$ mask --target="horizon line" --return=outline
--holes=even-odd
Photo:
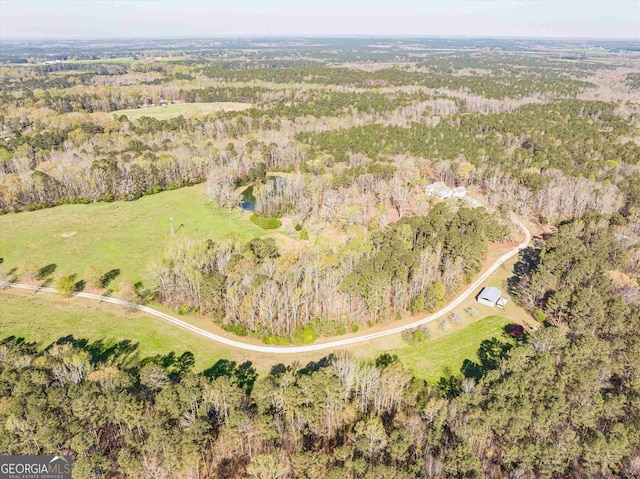
[[[86,36],[65,37],[61,36],[4,36],[0,33],[0,39],[7,40],[37,41],[44,40],[69,41],[100,40],[194,40],[243,38],[247,39],[266,38],[280,39],[285,38],[313,39],[356,38],[372,38],[393,39],[397,38],[418,39],[493,39],[516,40],[573,40],[582,41],[586,40],[611,41],[635,41],[640,42],[640,37],[624,37],[558,36],[547,36],[525,35],[518,36],[508,35],[461,34],[443,35],[401,34],[385,34],[381,35],[371,34],[284,34],[262,33],[243,33],[241,34],[227,34],[184,36],[180,35],[172,36],[98,36],[94,37]]]

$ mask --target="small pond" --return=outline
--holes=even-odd
[[[241,194],[241,198],[240,206],[242,210],[249,211],[255,211],[255,198],[253,194],[254,186],[250,186],[244,190]]]
[[[255,204],[256,200],[254,194],[254,187],[255,186],[251,185],[244,190],[241,194],[241,200],[239,205],[243,211],[255,211]],[[281,177],[275,175],[267,177],[266,181],[274,183],[277,185],[282,183],[282,179],[278,184],[278,181]]]

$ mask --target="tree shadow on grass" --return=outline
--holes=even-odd
[[[247,361],[239,365],[234,361],[222,359],[216,362],[213,366],[203,371],[203,375],[209,378],[214,379],[223,376],[229,377],[232,381],[235,384],[249,394],[258,376],[257,372],[250,361]]]
[[[28,342],[22,337],[17,337],[13,335],[7,337],[0,340],[0,345],[5,345],[9,346],[18,347],[26,352],[36,353],[38,344],[35,342]]]
[[[46,265],[41,268],[37,271],[35,276],[37,280],[41,282],[41,286],[45,287],[50,286],[53,281],[52,275],[57,270],[57,264],[53,263]]]
[[[299,374],[304,375],[310,374],[324,368],[328,367],[335,358],[335,355],[332,353],[322,358],[317,361],[311,361],[303,368],[299,369]]]
[[[52,263],[44,266],[38,270],[36,274],[36,278],[39,280],[44,280],[49,277],[55,272],[57,268],[57,264]]]
[[[53,344],[70,344],[89,353],[94,364],[102,363],[116,367],[120,369],[127,369],[136,366],[139,362],[139,344],[130,340],[114,341],[116,340],[102,340],[90,341],[86,339],[78,339],[71,335],[57,339]]]
[[[102,286],[103,288],[107,288],[107,287],[113,280],[119,276],[121,272],[120,269],[116,269],[111,270],[104,274],[101,280]]]
[[[77,281],[74,285],[74,292],[80,292],[84,290],[86,286],[86,284],[85,280],[79,280],[81,281]]]
[[[493,338],[482,341],[477,352],[478,363],[469,359],[465,359],[460,370],[464,377],[468,378],[472,378],[479,381],[487,372],[498,368],[502,361],[513,347],[513,343],[508,340],[505,341],[499,338],[493,337]]]

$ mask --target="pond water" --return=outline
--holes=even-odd
[[[255,203],[256,201],[253,193],[254,189],[253,184],[247,188],[241,193],[241,197],[240,206],[242,210],[249,211],[255,211]],[[266,181],[276,183],[280,177],[274,175],[267,177]],[[279,182],[282,183],[282,181]]]
[[[241,209],[247,211],[255,211],[255,198],[253,194],[254,186],[250,186],[244,190],[241,194],[242,198],[240,204]]]

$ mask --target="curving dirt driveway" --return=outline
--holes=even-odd
[[[496,270],[506,261],[519,253],[522,249],[526,248],[531,240],[531,233],[521,221],[514,219],[514,223],[525,233],[525,239],[518,246],[503,255],[494,263],[478,278],[444,308],[422,319],[403,325],[377,332],[349,338],[321,343],[299,346],[269,346],[250,344],[228,338],[209,332],[170,315],[143,305],[134,306],[139,310],[162,319],[185,329],[212,340],[226,345],[235,348],[270,354],[291,354],[333,349],[394,334],[426,324],[444,316],[458,306],[469,296]],[[74,296],[91,299],[114,304],[128,306],[127,302],[120,299],[80,292],[76,292]],[[58,293],[57,289],[13,283],[0,282],[0,287],[10,287],[19,289]]]

